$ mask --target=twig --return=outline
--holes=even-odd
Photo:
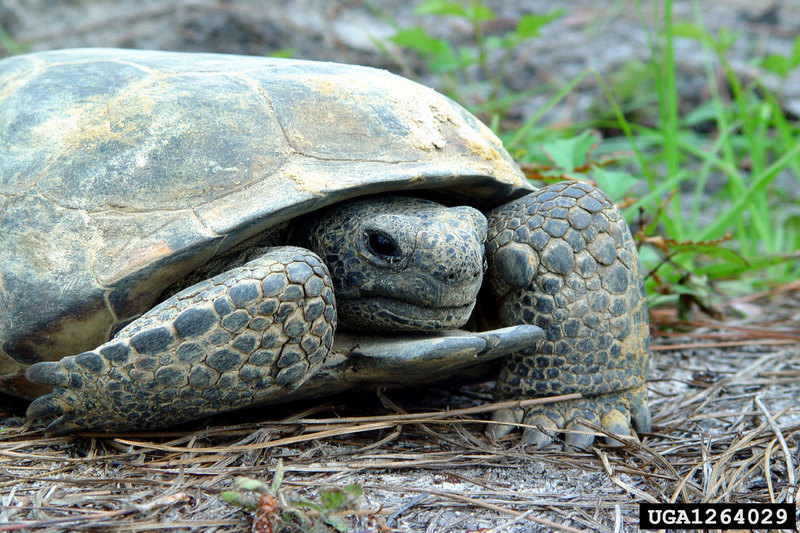
[[[460,494],[428,488],[403,487],[402,489],[395,489],[410,492],[420,492],[439,496],[456,501],[491,510],[500,513],[520,517],[525,513],[506,508],[501,506],[464,496]],[[586,531],[545,519],[528,515],[526,519],[533,522],[561,531],[569,533],[589,533]],[[381,489],[386,490],[394,490],[393,488],[382,486]]]
[[[757,395],[755,395],[753,400],[756,405],[763,413],[769,425],[775,434],[780,444],[785,458],[789,485],[793,488],[797,487],[794,468],[791,455],[786,442],[780,428],[766,407]],[[789,492],[788,503],[793,503],[791,492]]]
[[[600,458],[603,465],[610,479],[619,486],[629,493],[634,495],[639,498],[644,499],[652,503],[658,503],[658,500],[652,496],[622,481],[614,472],[612,468],[605,452],[597,448],[593,448]]]
[[[111,518],[133,514],[147,512],[157,508],[169,506],[191,500],[190,496],[184,492],[180,492],[172,495],[156,499],[145,504],[135,504],[127,508],[118,510],[94,512],[80,516],[60,518],[48,520],[21,522],[9,523],[4,525],[0,525],[0,532],[22,530],[36,528],[41,528],[58,525],[82,523],[96,521],[102,521]]]
[[[489,530],[485,531],[485,533],[499,533],[513,525],[518,524],[524,522],[535,510],[531,509],[509,521],[503,523]]]

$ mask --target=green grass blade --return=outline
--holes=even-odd
[[[800,144],[796,144],[794,147],[785,153],[771,165],[760,173],[754,180],[752,185],[745,193],[734,200],[731,206],[723,213],[716,217],[714,222],[702,230],[698,240],[706,240],[718,237],[722,235],[726,227],[730,226],[732,222],[736,217],[740,217],[745,209],[752,204],[753,197],[767,186],[777,174],[781,170],[790,164],[795,157],[800,153]]]

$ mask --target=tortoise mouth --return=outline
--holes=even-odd
[[[409,302],[403,299],[384,296],[364,296],[352,299],[342,298],[337,299],[338,320],[342,327],[360,330],[409,331],[436,331],[459,328],[467,322],[475,305],[475,301],[461,305],[439,306],[428,306]]]

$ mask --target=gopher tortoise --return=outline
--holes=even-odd
[[[62,434],[82,429],[113,431],[167,426],[242,407],[257,406],[383,384],[418,384],[456,375],[469,367],[498,359],[497,399],[519,399],[580,392],[579,400],[497,411],[489,431],[495,438],[524,423],[524,441],[542,446],[566,429],[568,445],[592,444],[586,421],[621,436],[650,428],[645,387],[649,348],[648,317],[635,244],[619,210],[599,190],[581,182],[565,182],[538,189],[528,183],[493,133],[460,106],[434,91],[382,70],[341,64],[239,56],[105,49],[77,49],[20,55],[0,62],[0,390],[32,400],[28,418],[48,422],[47,433]]]

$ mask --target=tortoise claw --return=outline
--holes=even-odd
[[[508,435],[523,418],[524,413],[521,408],[508,408],[502,409],[495,412],[492,418],[493,424],[488,425],[486,432],[492,439],[498,439]]]
[[[611,434],[622,436],[630,436],[631,432],[631,417],[615,409],[602,418],[601,426]],[[606,436],[604,439],[605,445],[619,447],[624,446],[624,442],[620,440]]]
[[[27,417],[32,420],[49,420],[61,416],[64,412],[62,407],[57,402],[54,395],[50,394],[36,399],[29,406],[26,413]]]
[[[541,414],[528,417],[526,421],[527,425],[536,427],[529,427],[524,430],[522,438],[522,442],[537,449],[543,448],[553,442],[559,431],[558,424],[551,418]]]
[[[585,450],[589,448],[594,444],[595,438],[594,431],[588,426],[582,423],[583,419],[579,418],[569,423],[565,429],[565,442],[568,448],[574,450]],[[599,420],[594,419],[589,421],[594,425],[599,425]]]
[[[69,380],[69,373],[65,367],[61,362],[44,362],[31,365],[26,372],[26,378],[30,381],[34,383],[51,386],[64,386],[68,384]]]
[[[493,420],[502,424],[491,424],[486,431],[490,436],[496,438],[507,434],[524,418],[525,428],[522,439],[523,443],[538,448],[546,446],[555,440],[558,433],[565,433],[564,440],[567,446],[573,449],[587,449],[594,443],[597,434],[593,428],[599,427],[610,434],[621,438],[605,437],[605,443],[614,446],[622,445],[632,436],[634,428],[639,431],[646,432],[650,430],[650,415],[646,402],[646,387],[643,385],[635,388],[605,394],[594,397],[578,399],[538,406],[501,410],[496,413]]]
[[[634,428],[639,432],[647,433],[652,430],[652,419],[651,414],[646,402],[646,398],[640,398],[635,399],[630,406],[630,412]]]
[[[54,437],[68,435],[85,428],[70,422],[66,416],[61,416],[50,423],[45,429],[45,434]]]

